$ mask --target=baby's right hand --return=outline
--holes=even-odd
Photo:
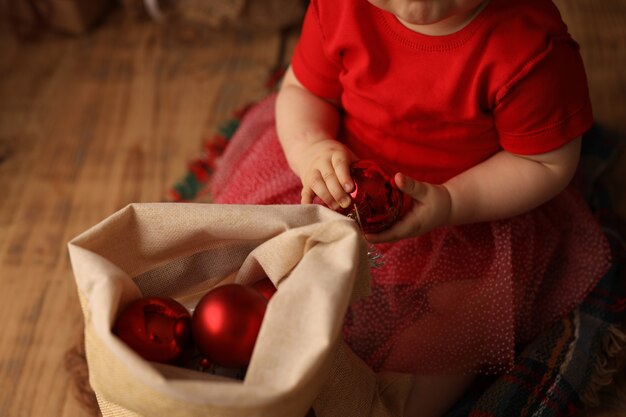
[[[338,141],[330,139],[324,139],[312,144],[299,154],[295,169],[302,182],[301,203],[306,204],[312,203],[316,194],[331,210],[337,210],[340,206],[345,208],[350,205],[351,200],[348,194],[354,190],[354,183],[350,174],[350,163],[358,158],[344,145]]]

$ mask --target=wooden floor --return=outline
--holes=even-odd
[[[233,110],[266,94],[264,83],[279,58],[280,44],[279,33],[254,34],[217,34],[194,26],[159,28],[151,24],[129,24],[115,15],[94,33],[83,38],[47,36],[32,44],[17,44],[5,31],[0,38],[0,281],[0,316],[4,319],[0,336],[0,416],[29,417],[50,416],[79,417],[85,414],[74,399],[62,358],[66,350],[74,344],[82,322],[66,248],[68,240],[129,203],[163,201],[167,189],[186,171],[186,162],[199,154],[201,142],[219,122],[230,116]]]
[[[130,202],[163,201],[167,189],[185,172],[185,163],[198,155],[200,144],[232,110],[265,94],[264,80],[281,57],[280,33],[272,32],[252,34],[212,32],[196,25],[159,26],[147,23],[132,23],[113,13],[95,32],[81,38],[47,35],[33,43],[18,43],[3,26],[0,30],[0,314],[3,324],[0,334],[0,417],[79,417],[89,415],[76,400],[63,361],[64,353],[74,344],[81,327],[81,317],[66,249],[67,241]],[[572,31],[579,38],[589,74],[597,121],[626,135],[626,3],[621,0],[559,0]],[[622,157],[611,177],[621,212],[626,215],[626,201],[621,190],[626,190],[626,158]]]

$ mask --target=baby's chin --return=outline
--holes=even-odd
[[[414,16],[404,17],[396,15],[396,17],[399,21],[405,25],[410,26],[428,26],[438,24],[450,17],[448,16],[440,17],[436,16],[432,17],[431,16],[419,17],[412,17]]]
[[[395,15],[399,22],[408,28],[421,33],[433,35],[444,35],[456,32],[461,29],[471,21],[472,11],[456,13],[449,11],[446,13],[443,9],[435,12],[421,14],[417,13],[407,13]]]
[[[418,19],[414,18],[404,19],[401,17],[396,15],[396,17],[401,24],[410,29],[416,32],[431,35],[444,35],[449,34],[459,29],[459,25],[454,24],[449,17],[439,18],[429,17],[431,18],[420,18]]]

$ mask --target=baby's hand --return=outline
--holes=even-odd
[[[299,154],[296,172],[300,177],[303,187],[300,201],[304,204],[312,203],[316,195],[331,209],[336,210],[340,207],[349,207],[351,200],[348,193],[353,191],[354,184],[350,174],[350,163],[357,159],[352,152],[344,145],[337,141],[328,139],[315,142]]]
[[[399,189],[408,195],[414,200],[411,210],[407,213],[389,229],[377,234],[367,234],[367,240],[372,243],[378,243],[396,241],[405,238],[422,235],[437,227],[448,224],[452,205],[450,193],[444,185],[435,185],[416,181],[398,172],[394,178],[396,184]]]

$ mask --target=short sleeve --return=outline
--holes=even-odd
[[[330,59],[325,50],[325,35],[321,25],[319,9],[316,1],[311,1],[305,17],[300,37],[295,49],[291,64],[296,78],[310,91],[314,94],[324,98],[336,100],[340,99],[342,88],[339,79],[341,67],[339,63]]]
[[[544,153],[559,148],[582,134],[590,128],[593,120],[586,76],[582,60],[578,52],[578,45],[571,40],[555,41],[546,52],[527,65],[527,69],[500,92],[494,112],[494,121],[499,133],[501,146],[509,152],[528,155]]]

